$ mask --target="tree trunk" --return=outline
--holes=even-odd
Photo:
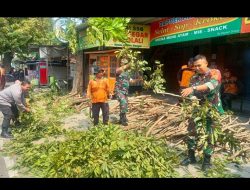
[[[82,96],[83,86],[83,56],[82,54],[78,54],[78,55],[76,59],[76,69],[74,78],[73,82],[73,86],[72,89],[71,94],[81,94]]]
[[[13,53],[9,52],[7,53],[5,53],[4,56],[3,60],[3,64],[6,70],[6,72],[7,74],[10,70],[11,66],[11,62],[14,56],[13,57]]]

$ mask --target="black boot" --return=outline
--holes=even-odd
[[[210,162],[211,160],[211,155],[206,155],[205,153],[204,158],[202,165],[202,170],[204,171],[208,171],[206,170],[211,169],[212,166]]]
[[[124,113],[124,116],[125,122],[128,122],[128,120],[126,116],[126,113]]]
[[[184,159],[181,163],[181,165],[186,166],[190,164],[195,164],[197,162],[195,156],[195,151],[191,149],[189,150],[188,151],[188,157]]]
[[[120,124],[124,126],[128,126],[128,124],[126,120],[126,113],[120,113]]]
[[[8,129],[4,128],[2,130],[1,137],[6,138],[13,138],[13,137],[9,132],[8,134]]]
[[[123,123],[122,122],[122,113],[119,114],[120,119],[119,120],[119,124]]]

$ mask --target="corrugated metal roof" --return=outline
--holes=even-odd
[[[133,24],[149,24],[155,21],[159,20],[163,18],[166,18],[164,17],[131,17],[131,19],[130,23]],[[78,32],[80,30],[86,29],[88,26],[86,21],[85,23],[81,24],[78,26],[77,27]]]
[[[140,24],[149,24],[153,22],[161,19],[165,17],[132,17],[131,19],[131,23]]]
[[[84,52],[84,54],[102,54],[114,52],[119,50],[117,49],[113,49],[111,50],[97,51]]]

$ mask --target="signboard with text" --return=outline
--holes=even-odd
[[[129,23],[128,28],[129,31],[128,38],[129,41],[127,45],[130,47],[137,48],[149,48],[150,36],[150,26],[146,25],[142,25],[130,24]],[[91,44],[87,39],[87,37],[86,30],[84,31],[79,32],[79,44],[78,44],[80,49],[86,49],[99,46],[98,42],[94,43]],[[122,47],[124,44],[118,41],[112,39],[108,41],[105,46],[108,47]]]
[[[242,17],[242,22],[241,33],[249,33],[250,31],[250,17],[244,17],[243,19]]]
[[[240,33],[241,25],[241,18],[231,17],[175,17],[171,18],[166,18],[156,22],[151,23],[150,46],[155,46],[160,45],[180,42],[201,39],[215,37]]]
[[[128,46],[136,48],[149,48],[150,32],[150,26],[146,25],[141,25],[132,24],[128,25],[129,34],[128,37],[129,41]],[[106,46],[115,47],[122,47],[123,45],[121,42],[115,41],[112,39],[111,40],[107,42]]]

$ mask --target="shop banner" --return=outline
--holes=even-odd
[[[143,25],[129,24],[128,27],[129,32],[128,36],[129,40],[128,46],[130,47],[137,48],[149,48],[150,34],[150,26],[148,25]],[[112,39],[108,42],[107,42],[106,46],[113,47],[122,47],[123,45],[121,42],[115,41]]]
[[[156,22],[151,23],[151,33],[150,46],[155,46],[160,45],[180,42],[194,40],[207,38],[228,35],[238,33],[240,33],[241,25],[241,18],[229,17],[174,17],[172,18],[166,18]]]
[[[242,21],[241,33],[249,33],[250,31],[250,17],[244,17],[243,16]]]
[[[149,48],[150,38],[150,26],[148,25],[143,25],[129,24],[128,27],[129,32],[128,37],[129,41],[127,45],[127,46],[135,48]],[[80,49],[86,49],[99,46],[98,42],[94,43],[94,44],[89,42],[87,37],[86,30],[84,31],[82,31],[78,33],[79,40],[78,44]],[[122,47],[124,44],[118,41],[115,41],[112,39],[108,41],[105,46],[108,47]]]

